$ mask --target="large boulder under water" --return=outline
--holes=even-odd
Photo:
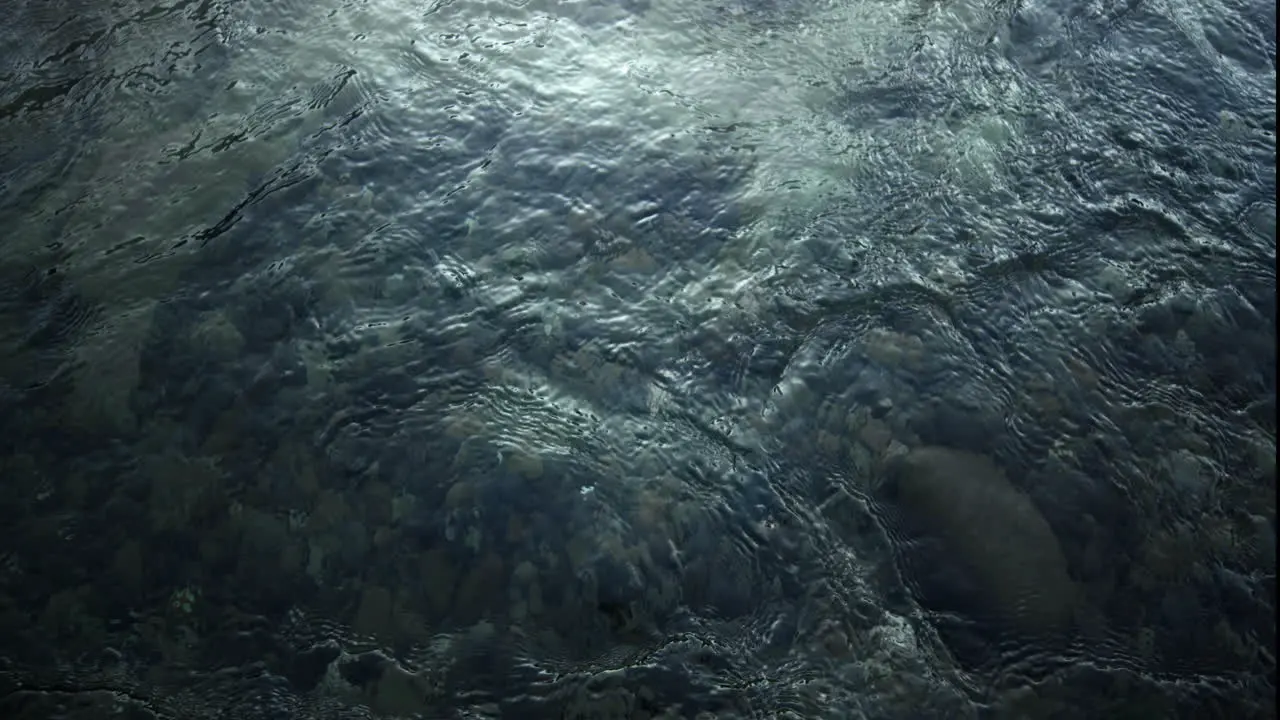
[[[1020,635],[1054,635],[1070,627],[1080,595],[1055,532],[1028,496],[1013,485],[995,462],[983,455],[937,446],[917,448],[892,460],[881,490],[894,521],[891,525],[903,553],[905,573],[926,606],[972,615]]]

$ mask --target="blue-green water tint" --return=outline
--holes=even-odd
[[[1,709],[43,718],[58,704],[141,717],[868,717],[1267,717],[1275,712],[1275,9],[1260,2],[552,2],[249,2],[17,4],[0,34],[0,415],[5,552],[0,567]]]

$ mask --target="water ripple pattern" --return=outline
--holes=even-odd
[[[59,4],[17,0],[0,32],[0,464],[8,499],[0,513],[0,709],[9,717],[318,718],[1267,718],[1275,715],[1276,342],[1275,7],[1257,0],[856,0],[431,0],[152,0]]]

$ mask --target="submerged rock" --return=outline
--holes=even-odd
[[[979,607],[1010,630],[1038,635],[1066,629],[1076,608],[1078,589],[1068,572],[1066,559],[1055,533],[1028,496],[1012,485],[998,466],[986,456],[940,447],[923,447],[904,454],[893,460],[883,490],[913,539],[938,547],[938,555],[955,574],[918,563],[908,571],[924,588],[926,604],[949,594],[946,583],[959,578],[960,592],[970,597],[965,609]]]

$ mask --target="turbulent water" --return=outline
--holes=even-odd
[[[0,32],[0,229],[0,711],[10,718],[1118,718],[1266,718],[1275,716],[1276,348],[1275,5],[1261,0],[635,0],[51,2],[16,0]]]

